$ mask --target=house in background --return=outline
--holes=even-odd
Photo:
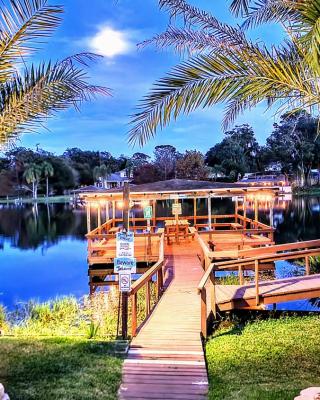
[[[97,187],[105,189],[118,188],[119,188],[123,187],[126,182],[129,183],[131,182],[133,178],[133,172],[125,169],[120,171],[108,174],[109,175],[104,178],[99,178],[95,184]]]

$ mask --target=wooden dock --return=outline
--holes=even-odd
[[[200,315],[199,311],[200,301],[196,289],[203,272],[201,265],[197,256],[199,249],[197,242],[193,241],[165,247],[165,257],[171,278],[170,282],[154,311],[131,343],[128,357],[124,362],[122,384],[119,391],[119,399],[123,400],[128,399],[182,399],[187,400],[206,399],[208,388],[205,360],[200,332]]]
[[[259,284],[259,305],[256,304],[256,289],[255,284],[243,285],[216,285],[216,303],[220,311],[229,311],[235,309],[261,309],[265,308],[265,305],[277,303],[285,301],[291,301],[312,298],[320,297],[320,274],[314,274],[316,275],[294,277],[269,281],[264,281]]]

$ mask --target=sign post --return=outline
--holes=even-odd
[[[121,294],[122,324],[121,331],[123,339],[126,339],[128,334],[128,293],[131,289],[131,274],[136,272],[136,260],[134,257],[134,236],[133,232],[124,231],[116,233],[116,256],[114,259],[114,273],[119,273],[119,289]]]

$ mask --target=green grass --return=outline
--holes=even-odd
[[[207,342],[206,349],[210,387],[209,400],[291,400],[300,393],[302,389],[312,386],[320,386],[320,316],[307,316],[305,317],[289,317],[271,320],[251,322],[241,329],[230,322],[228,327],[218,329],[212,338]]]
[[[63,338],[56,337],[47,339],[35,338],[0,338],[0,358],[1,362],[0,375],[0,380],[4,385],[11,399],[16,400],[49,400],[53,399],[66,400],[77,400],[81,399],[100,400],[116,399],[116,394],[120,383],[122,359],[114,354],[112,344],[104,341],[94,341],[76,338]]]
[[[293,194],[299,196],[309,195],[312,196],[316,196],[320,195],[320,187],[318,186],[313,186],[309,187],[299,188],[294,188],[293,190]]]

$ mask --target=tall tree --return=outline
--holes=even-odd
[[[0,9],[0,114],[0,145],[4,145],[14,141],[22,132],[33,131],[43,122],[58,111],[74,106],[78,107],[82,101],[90,100],[97,94],[109,94],[105,88],[88,84],[86,74],[81,67],[87,66],[90,61],[97,59],[96,55],[88,53],[78,54],[57,62],[43,62],[38,65],[26,64],[26,56],[34,53],[38,46],[46,37],[50,36],[60,23],[63,10],[61,6],[49,5],[47,0],[10,0],[1,4]]]
[[[300,108],[310,108],[318,113],[320,98],[318,80],[320,69],[320,32],[318,28],[320,16],[319,0],[232,0],[230,9],[235,15],[244,17],[244,27],[234,27],[221,22],[211,14],[190,5],[184,0],[159,0],[160,7],[169,12],[171,21],[180,21],[175,26],[171,26],[162,34],[156,36],[148,43],[153,43],[162,48],[172,46],[175,50],[185,53],[188,58],[173,69],[168,75],[156,82],[151,91],[144,97],[131,121],[132,125],[129,135],[129,142],[144,144],[148,139],[156,134],[158,127],[164,128],[172,119],[176,119],[181,113],[189,113],[199,107],[209,107],[221,102],[226,105],[223,126],[226,130],[241,112],[251,108],[262,102],[267,101],[268,106],[276,106],[279,114],[285,110],[294,111]],[[245,30],[267,22],[279,22],[287,34],[284,42],[277,46],[268,46],[261,42],[253,42],[246,34]]]
[[[43,161],[41,165],[43,177],[44,175],[46,182],[46,196],[48,199],[49,195],[49,177],[51,177],[54,175],[54,171],[53,167],[51,163],[47,161]]]
[[[310,172],[313,167],[318,168],[320,157],[320,139],[317,133],[318,119],[311,116],[306,111],[300,111],[293,114],[284,114],[281,118],[279,124],[274,124],[274,129],[271,135],[267,138],[267,142],[264,151],[265,157],[269,164],[274,163],[280,164],[282,172],[296,174],[297,180],[299,186],[304,186],[309,183]]]
[[[23,175],[25,179],[28,184],[32,183],[32,193],[33,199],[37,199],[38,191],[38,186],[41,178],[42,172],[42,168],[40,164],[34,163],[30,163],[27,167]]]
[[[165,180],[170,179],[175,177],[176,163],[179,156],[175,147],[170,145],[159,145],[155,147],[154,154],[154,164],[158,169],[160,173],[161,178]]]
[[[183,154],[181,158],[178,159],[176,167],[177,171],[177,178],[188,179],[202,180],[207,179],[209,170],[205,164],[205,159],[202,153],[196,150],[190,150],[192,151],[187,151]]]

